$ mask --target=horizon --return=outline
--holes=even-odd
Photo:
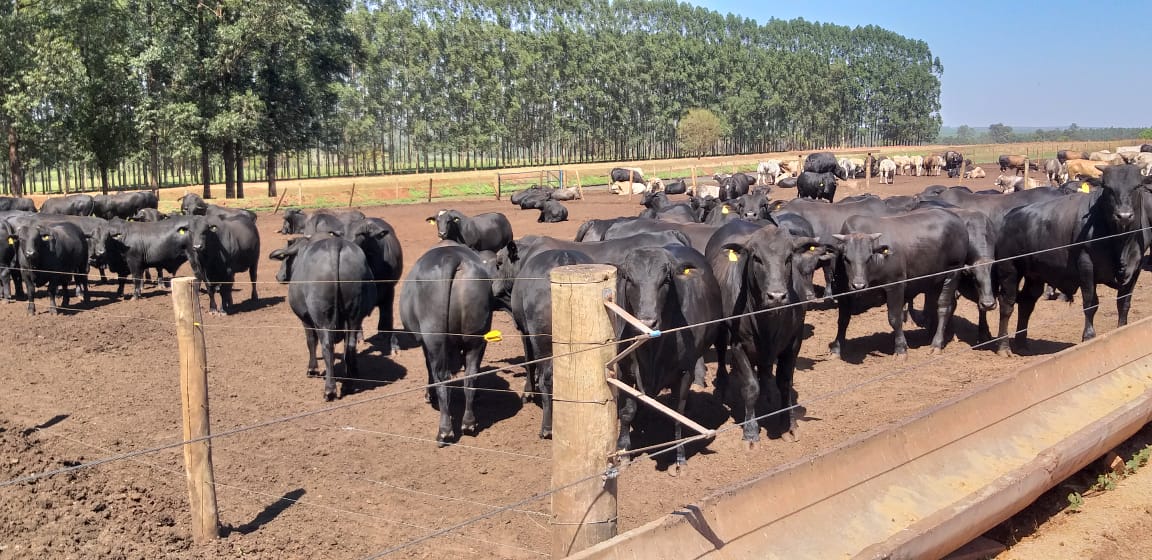
[[[1143,53],[1138,37],[1147,37],[1146,22],[1152,20],[1152,2],[1121,0],[1105,9],[1086,10],[1070,0],[1055,0],[1023,6],[985,0],[972,0],[947,23],[927,15],[923,3],[906,0],[888,0],[880,10],[866,10],[858,3],[845,0],[824,0],[820,2],[774,2],[748,3],[732,0],[689,0],[690,4],[755,20],[762,24],[772,18],[788,20],[795,18],[850,27],[874,25],[926,43],[943,66],[940,101],[943,126],[954,127],[965,125],[979,129],[999,122],[1013,127],[1056,128],[1033,123],[1066,121],[1062,129],[1075,122],[1080,128],[1146,128],[1152,126],[1152,115],[1144,113],[1133,118],[1132,114],[1146,106],[1145,91],[1152,87],[1152,77],[1132,65]],[[1068,81],[1078,75],[1064,69],[1092,69],[1110,79],[1107,87],[1085,87],[1084,81]],[[1021,76],[999,67],[1020,59],[1029,70]],[[1061,31],[1070,27],[1070,14],[1076,14],[1075,34]],[[1025,25],[1026,38],[1017,40],[1019,26]],[[949,16],[949,11],[938,9],[939,17]],[[971,21],[983,23],[974,27]]]

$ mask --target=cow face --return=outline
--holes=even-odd
[[[660,329],[660,317],[672,289],[673,262],[665,250],[658,248],[640,248],[629,252],[623,264],[619,266],[618,290],[621,300],[621,306],[648,327],[654,329]]]
[[[458,211],[452,210],[440,210],[437,215],[427,218],[428,222],[434,224],[437,228],[438,237],[441,239],[459,239],[460,222],[465,216]]]
[[[298,234],[303,232],[304,224],[306,217],[300,209],[291,208],[293,209],[286,209],[283,216],[283,223],[281,228],[278,233],[285,234]]]
[[[210,220],[200,217],[194,217],[186,228],[186,232],[183,236],[186,249],[198,255],[210,248],[215,241],[220,225],[214,220]]]
[[[758,310],[777,307],[790,303],[789,293],[796,293],[807,299],[815,296],[811,284],[811,278],[823,249],[816,238],[791,236],[786,229],[768,226],[755,232],[743,246],[735,245],[726,248],[733,252],[729,259],[737,258],[743,261],[744,270],[743,274],[744,282]],[[799,265],[807,268],[808,275],[805,282],[800,271],[795,268]]]
[[[1131,229],[1135,223],[1136,209],[1139,205],[1136,192],[1142,185],[1146,188],[1152,183],[1152,178],[1141,175],[1139,168],[1134,165],[1104,166],[1099,164],[1096,168],[1103,172],[1103,176],[1098,182],[1102,189],[1098,204],[1102,204],[1109,212],[1109,218],[1117,229],[1122,230]],[[1089,179],[1089,184],[1097,184],[1096,180]]]
[[[883,263],[892,253],[891,248],[886,244],[881,242],[882,233],[853,233],[844,235],[836,234],[832,236],[841,244],[839,248],[840,257],[846,269],[850,290],[863,290],[869,286],[868,277],[869,268]]]
[[[54,251],[56,238],[55,233],[49,228],[25,225],[17,228],[15,238],[9,237],[8,242],[16,245],[19,251],[29,263],[38,262],[41,255]]]
[[[294,260],[301,250],[308,245],[309,240],[305,238],[294,238],[288,241],[287,246],[283,249],[278,249],[272,252],[269,256],[270,259],[282,261],[281,266],[276,276],[277,281],[281,283],[289,283],[291,280],[291,271]]]

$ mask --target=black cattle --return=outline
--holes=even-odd
[[[942,185],[930,185],[917,195],[916,196],[922,200],[925,199],[938,197],[943,193],[949,190],[950,187]],[[960,186],[951,187],[951,188],[958,189],[963,189],[964,192],[971,192],[971,190],[966,187]]]
[[[715,175],[714,178],[718,181],[720,193],[720,200],[730,200],[748,194],[752,185],[756,184],[756,180],[755,176],[742,173],[736,173],[731,175]]]
[[[329,236],[339,236],[343,234],[348,224],[364,219],[365,215],[360,211],[334,212],[318,210],[305,217],[301,233],[307,237],[328,235]],[[285,226],[281,229],[288,229],[287,216],[285,216]]]
[[[41,214],[35,219],[40,223],[70,223],[80,228],[87,241],[89,252],[89,264],[99,270],[101,280],[105,280],[105,273],[106,265],[101,258],[96,257],[95,250],[98,244],[96,240],[99,236],[107,235],[109,222],[100,218],[89,216],[59,215],[51,214]]]
[[[1088,160],[1090,155],[1088,152],[1069,150],[1059,150],[1057,153],[1057,158],[1060,163],[1063,164],[1072,159],[1079,159]]]
[[[1004,216],[1014,208],[1037,202],[1059,198],[1065,196],[1057,189],[1044,187],[1002,194],[997,191],[991,191],[985,194],[970,192],[966,189],[954,187],[940,194],[938,198],[943,201],[961,208],[977,210],[985,214],[992,221],[994,231],[1002,231]]]
[[[639,173],[634,170],[619,167],[611,169],[610,174],[611,182],[621,182],[646,183],[641,173]]]
[[[944,170],[946,171],[949,178],[958,178],[962,172],[964,163],[964,159],[961,153],[951,150],[944,152]]]
[[[437,245],[420,257],[409,273],[401,291],[400,310],[402,324],[420,341],[428,371],[429,390],[428,395],[430,401],[434,390],[440,414],[437,442],[442,446],[455,438],[450,411],[450,395],[447,383],[460,366],[464,366],[465,409],[461,423],[462,432],[475,433],[478,427],[473,410],[475,378],[479,373],[487,342],[484,335],[490,330],[492,321],[491,280],[488,270],[476,253],[467,246],[449,241]]]
[[[546,201],[551,200],[554,189],[545,186],[534,185],[527,189],[513,194],[510,199],[511,203],[518,206],[522,209],[539,209]]]
[[[427,218],[428,222],[436,225],[439,239],[455,241],[477,251],[498,251],[512,242],[513,236],[511,225],[506,216],[500,213],[487,213],[469,217],[456,210],[441,210],[435,216]]]
[[[1090,182],[1076,180],[1065,182],[1056,189],[1063,194],[1084,193],[1089,193],[1099,189],[1099,186],[1093,186]]]
[[[552,319],[550,270],[559,266],[593,263],[592,259],[583,253],[571,250],[547,250],[535,254],[524,262],[510,291],[511,312],[518,329],[524,334],[522,338],[525,360],[530,362],[552,356]],[[534,392],[539,395],[543,411],[539,437],[543,439],[552,438],[552,395],[553,363],[551,359],[528,365],[523,397],[526,402]]]
[[[785,177],[776,181],[775,185],[780,188],[797,188],[798,184],[798,177]]]
[[[167,214],[162,213],[158,210],[154,208],[142,208],[135,215],[130,218],[131,221],[144,222],[157,222],[168,218]]]
[[[708,263],[701,254],[688,247],[634,248],[618,266],[617,299],[619,305],[645,325],[654,330],[670,331],[638,348],[619,362],[619,378],[654,398],[664,389],[670,389],[678,411],[683,415],[694,372],[701,378],[703,365],[701,359],[706,349],[714,343],[722,314],[720,289]],[[617,398],[620,425],[618,451],[630,449],[630,427],[636,413],[637,401],[622,391]],[[629,322],[615,317],[617,339],[621,340],[642,334]],[[683,445],[677,448],[676,465],[686,464]],[[682,425],[676,422],[674,439],[681,439]],[[691,328],[681,328],[689,325],[698,325]],[[622,343],[621,350],[629,344]]]
[[[140,210],[144,208],[158,208],[158,197],[150,191],[141,191],[139,192],[119,193],[112,195],[96,195],[92,197],[92,215],[109,220],[115,218],[128,219],[134,216]]]
[[[664,185],[664,192],[669,195],[685,194],[687,191],[687,184],[684,179],[677,179],[679,180],[667,181]]]
[[[255,223],[257,218],[256,214],[250,210],[229,208],[207,203],[199,196],[193,193],[188,193],[179,199],[181,211],[185,216],[198,215],[202,215],[211,217],[226,218],[239,215],[246,217]]]
[[[252,222],[242,217],[220,218],[195,216],[190,219],[187,234],[183,236],[186,242],[185,249],[195,276],[204,283],[208,293],[210,314],[229,314],[233,309],[232,293],[236,274],[248,271],[251,284],[250,301],[257,301],[257,272],[260,255],[260,239],[258,230]],[[216,303],[216,292],[220,293],[220,308]]]
[[[663,231],[679,231],[689,239],[692,247],[699,251],[703,252],[711,236],[718,230],[720,226],[693,223],[683,224],[658,220],[640,218],[635,220],[624,222],[618,222],[609,227],[603,235],[601,240],[619,239],[641,234]]]
[[[14,292],[17,298],[24,298],[23,281],[20,275],[16,244],[15,229],[6,220],[0,220],[0,238],[5,241],[0,242],[0,296],[6,303],[12,301]]]
[[[93,257],[107,264],[109,270],[120,275],[117,297],[123,295],[126,277],[131,276],[135,285],[130,300],[142,297],[143,276],[147,268],[154,268],[174,274],[187,259],[185,248],[190,223],[188,217],[173,217],[159,222],[137,222],[109,221],[107,233],[94,240],[96,247]]]
[[[284,210],[281,229],[276,233],[285,234],[303,234],[305,221],[307,220],[307,215],[301,209],[293,208],[289,208]]]
[[[359,377],[356,349],[357,339],[362,336],[362,321],[376,305],[372,274],[362,250],[353,242],[337,237],[324,237],[319,239],[295,238],[288,241],[286,248],[273,251],[269,257],[282,263],[277,275],[278,282],[289,284],[288,300],[291,308],[304,326],[308,354],[307,375],[311,377],[317,374],[316,346],[319,342],[325,364],[324,399],[330,401],[337,397],[334,367],[334,346],[340,342],[344,343],[343,361],[346,369],[345,377],[354,379]],[[350,382],[343,382],[343,394],[349,394]]]
[[[27,312],[31,315],[35,314],[35,287],[47,285],[50,300],[49,313],[54,315],[58,313],[56,297],[58,289],[62,289],[62,305],[67,308],[70,298],[69,283],[75,282],[83,294],[84,300],[88,301],[87,286],[88,252],[87,240],[80,228],[73,224],[61,222],[57,223],[27,223],[17,226],[7,239],[9,245],[15,245],[20,273],[25,286],[28,303]]]
[[[776,410],[782,438],[796,441],[794,414],[791,409],[796,403],[792,389],[795,364],[803,340],[805,309],[801,304],[803,291],[799,284],[799,276],[793,269],[795,256],[820,249],[819,240],[809,237],[795,237],[783,229],[773,226],[764,226],[743,239],[729,239],[711,248],[707,257],[721,288],[724,317],[733,317],[720,332],[717,341],[717,394],[723,395],[728,383],[728,372],[724,369],[725,351],[730,351],[743,407],[743,440],[750,449],[760,438],[760,425],[755,417],[762,393],[761,388],[775,372],[775,383],[779,396]]]
[[[929,330],[935,332],[931,344],[933,354],[943,349],[945,333],[955,307],[955,296],[961,271],[969,256],[968,235],[964,222],[954,214],[944,209],[928,209],[891,217],[853,216],[845,221],[841,234],[835,237],[841,243],[837,267],[837,282],[853,291],[840,295],[836,338],[829,346],[833,358],[840,358],[848,326],[852,315],[886,303],[889,323],[895,335],[895,356],[906,359],[907,345],[903,329],[905,304],[918,294],[925,293],[925,313],[930,322]]]
[[[618,223],[624,223],[642,219],[638,217],[619,217],[608,219],[593,219],[585,221],[580,225],[574,238],[574,241],[602,241],[605,233],[609,228]]]
[[[403,265],[403,256],[402,247],[394,229],[388,222],[378,218],[366,218],[348,224],[343,234],[344,238],[356,243],[364,253],[370,270],[375,280],[376,298],[378,309],[378,331],[383,334],[386,344],[382,346],[381,352],[386,355],[394,353],[400,349],[394,327],[393,312],[396,284],[402,275]]]
[[[847,179],[844,169],[839,166],[834,154],[830,152],[817,152],[808,155],[804,160],[803,171],[822,174],[829,173],[841,179]]]
[[[37,208],[32,200],[28,198],[24,198],[0,196],[0,211],[19,210],[17,211],[37,212]]]
[[[921,201],[914,196],[902,195],[897,195],[882,199],[887,207],[890,209],[900,211],[908,211],[916,207]]]
[[[795,237],[802,238],[815,237],[810,224],[801,216],[789,213],[782,213],[773,216],[771,221],[735,221],[725,225],[715,232],[709,241],[704,251],[705,255],[714,256],[723,245],[733,243],[743,244],[757,231],[768,225],[773,225],[785,230]],[[803,301],[811,300],[816,298],[813,281],[815,270],[831,261],[832,257],[828,252],[825,244],[821,243],[812,245],[811,250],[795,255],[793,273],[797,275],[797,289]]]
[[[56,214],[80,216],[90,216],[93,214],[94,204],[92,196],[84,194],[75,194],[62,197],[56,197],[47,199],[42,203],[40,211],[43,214]]]
[[[509,282],[518,276],[522,265],[536,253],[551,250],[569,250],[584,253],[598,263],[614,265],[620,263],[631,249],[642,247],[661,247],[674,244],[690,246],[691,242],[686,235],[678,231],[654,231],[616,239],[596,241],[573,242],[545,236],[530,235],[509,243],[506,247],[497,252],[496,264],[500,277]],[[510,292],[512,287],[508,286],[502,291]],[[496,294],[502,290],[493,290]]]
[[[733,203],[741,218],[748,219],[770,219],[772,204],[765,191],[751,192],[736,199]]]
[[[873,216],[890,215],[894,213],[879,197],[868,196],[856,201],[843,201],[832,204],[806,199],[797,198],[787,202],[783,207],[783,211],[798,214],[810,224],[812,235],[819,238],[822,244],[829,247],[838,245],[834,236],[840,233],[846,219],[854,215],[869,215]],[[844,287],[835,285],[834,264],[830,258],[820,262],[824,269],[825,287],[824,296],[831,296],[843,291]]]
[[[979,314],[978,335],[978,342],[985,342],[991,339],[990,331],[987,320],[987,312],[996,308],[998,291],[994,276],[993,263],[996,257],[995,251],[999,234],[992,222],[984,213],[977,210],[960,208],[951,208],[947,210],[963,219],[968,235],[968,255],[965,262],[967,267],[960,276],[958,291],[960,295],[977,304]]]
[[[1011,354],[1007,334],[1008,322],[1016,304],[1020,307],[1015,343],[1026,348],[1029,319],[1046,283],[1069,296],[1081,289],[1085,321],[1082,339],[1087,340],[1095,336],[1093,320],[1098,306],[1096,284],[1103,284],[1117,290],[1118,327],[1126,324],[1131,303],[1130,296],[1138,278],[1146,240],[1138,229],[1145,222],[1144,205],[1152,178],[1142,176],[1135,165],[1101,166],[1103,177],[1089,181],[1101,187],[1098,191],[1087,194],[1074,194],[1017,208],[1006,214],[996,251],[998,259],[1017,257],[997,267],[1001,290],[1000,342],[998,352],[1003,355]]]
[[[1140,147],[1140,152],[1146,152],[1144,153],[1152,152],[1152,144],[1142,144]]]
[[[538,223],[556,223],[563,222],[568,220],[568,211],[565,206],[558,202],[549,200],[543,203],[540,209],[540,214],[538,218]]]
[[[820,173],[805,171],[797,178],[797,198],[821,199],[829,202],[833,202],[837,186],[836,178],[834,174],[830,173]]]

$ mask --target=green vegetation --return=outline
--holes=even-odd
[[[680,121],[677,130],[677,139],[682,149],[690,154],[701,155],[713,150],[724,133],[725,127],[721,119],[708,109],[690,109]]]
[[[979,133],[967,125],[962,125],[953,129],[949,127],[942,127],[935,142],[943,144],[960,145],[995,143],[1038,142],[1085,142],[1123,140],[1138,138],[1152,139],[1152,129],[1114,127],[1106,128],[1082,128],[1074,123],[1063,129],[1058,127],[1049,129],[1030,127],[1012,127],[999,123],[988,126],[986,130]]]
[[[198,2],[147,0],[39,0],[0,3],[0,128],[12,148],[0,182],[9,193],[125,188],[200,183],[209,196],[209,182],[224,182],[226,197],[244,197],[244,185],[268,180],[270,196],[276,194],[275,179],[393,173],[678,157],[685,153],[734,154],[852,145],[917,144],[937,137],[941,65],[926,44],[874,26],[852,28],[801,20],[757,22],[669,0],[591,0],[587,2],[474,0],[209,0]],[[694,107],[708,112],[729,126],[711,142],[682,147],[677,135]]]

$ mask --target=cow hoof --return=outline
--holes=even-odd
[[[447,433],[442,433],[437,436],[437,445],[440,449],[449,445],[450,445],[450,440],[453,439],[454,435],[451,431]]]
[[[997,355],[1003,358],[1009,358],[1014,357],[1013,352],[1009,349],[1001,349],[996,351]]]
[[[548,440],[552,440],[552,432],[551,428],[546,430],[541,430],[539,434],[540,439]]]
[[[936,347],[932,347],[930,350],[929,354],[934,356],[942,354],[943,351],[942,348]]]
[[[685,472],[686,465],[681,464],[677,463],[670,466],[667,472],[669,476],[674,477],[678,477]]]
[[[313,369],[309,369],[306,373],[306,377],[309,378],[317,378],[321,377],[320,372],[319,374],[318,370]]]
[[[532,393],[530,393],[526,392],[521,395],[522,404],[526,404],[532,401],[533,397]]]
[[[842,361],[842,358],[840,354],[832,352],[833,353],[829,353],[828,358],[829,361]]]
[[[902,352],[894,355],[894,360],[900,362],[905,362],[908,360],[908,356],[906,352]]]
[[[794,430],[791,429],[781,434],[781,438],[784,442],[791,443],[796,443],[799,441],[799,437]]]
[[[755,449],[755,442],[748,440],[742,440],[741,444],[742,448],[746,451],[751,451]]]
[[[478,431],[478,425],[474,422],[469,423],[462,423],[461,427],[462,433],[471,435],[475,435]]]
[[[327,402],[335,401],[337,396],[335,391],[324,391],[324,400]]]

